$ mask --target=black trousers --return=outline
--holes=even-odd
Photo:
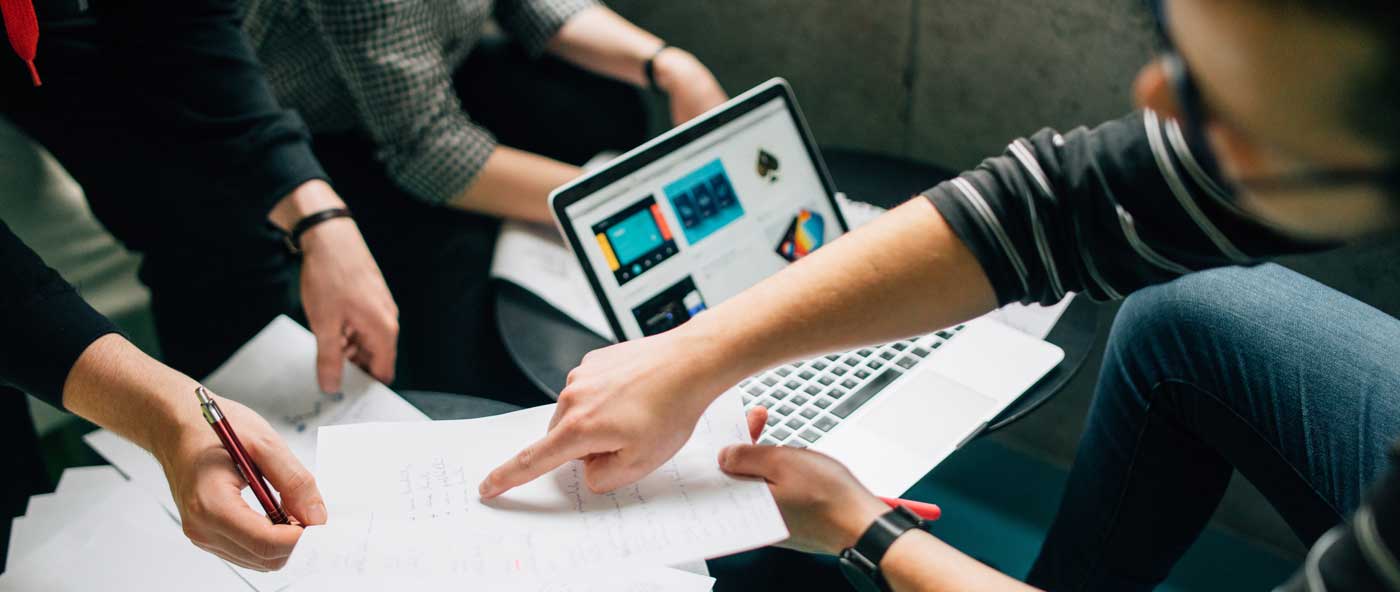
[[[218,186],[220,180],[164,164],[169,144],[152,145],[118,92],[55,100],[53,106],[31,105],[10,114],[19,127],[50,150],[83,187],[95,214],[123,243],[144,256],[140,276],[152,293],[152,307],[164,361],[196,378],[206,375],[277,315],[286,313],[303,321],[298,293],[298,261],[286,254],[275,231],[258,225],[205,229],[194,240],[181,206],[188,197]],[[336,188],[350,206],[402,312],[396,388],[479,394],[528,406],[547,401],[507,358],[496,331],[488,273],[498,220],[424,204],[397,187],[374,158],[373,145],[353,133],[315,136],[313,147]],[[484,40],[455,76],[465,109],[504,144],[579,164],[602,149],[628,149],[646,138],[645,107],[638,91],[549,58],[532,60],[509,41]],[[70,51],[80,55],[84,48],[77,43]]]

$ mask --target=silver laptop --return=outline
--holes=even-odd
[[[848,232],[832,181],[787,82],[775,78],[558,189],[550,196],[553,212],[619,339],[634,339],[668,330],[733,296]],[[1052,369],[1064,357],[1060,348],[984,318],[915,338],[833,354],[772,369],[737,384],[746,406],[768,406],[770,419],[760,442],[819,450],[844,462],[863,483],[881,496],[903,493]]]

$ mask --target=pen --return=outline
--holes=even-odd
[[[895,498],[880,497],[879,499],[892,508],[902,506],[913,512],[925,521],[934,521],[940,518],[941,514],[941,508],[934,504],[920,502]]]
[[[195,389],[204,416],[233,460],[239,472],[248,484],[270,520],[275,524],[287,524],[288,520],[273,495],[270,487],[257,466],[248,455],[230,424],[206,389],[200,385]]]

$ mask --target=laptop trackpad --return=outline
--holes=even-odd
[[[925,370],[916,373],[908,382],[899,384],[894,391],[883,393],[820,443],[816,449],[826,452],[848,464],[862,482],[878,493],[898,495],[949,454],[970,434],[998,411],[999,403],[933,372]]]

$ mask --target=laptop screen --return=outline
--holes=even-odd
[[[604,302],[623,328],[619,339],[631,339],[663,332],[718,304],[836,238],[843,231],[833,201],[809,152],[798,120],[781,94],[774,97],[564,207],[562,219],[577,240],[575,244],[605,297]]]

